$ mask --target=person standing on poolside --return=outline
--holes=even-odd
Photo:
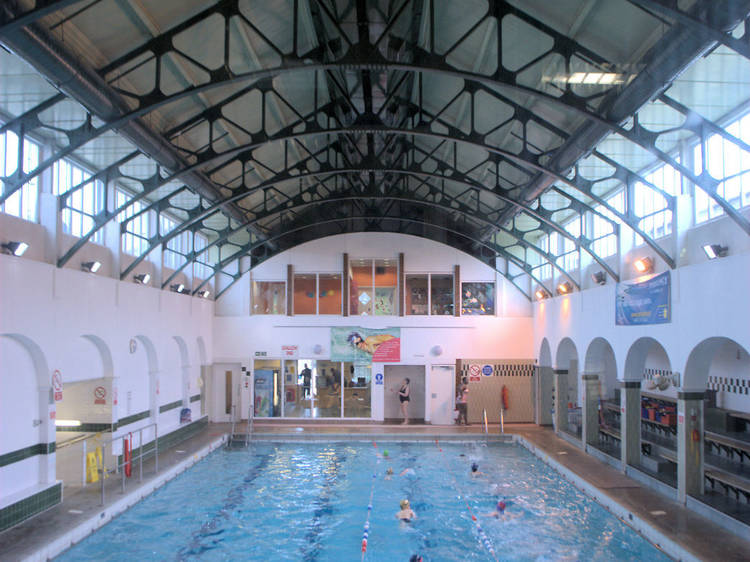
[[[405,378],[399,391],[398,392],[400,402],[400,406],[401,410],[404,420],[401,424],[408,424],[408,407],[410,400],[410,390],[409,386],[410,380],[409,378]]]
[[[462,384],[460,385],[456,401],[456,405],[458,410],[457,424],[461,425],[463,417],[463,421],[464,425],[469,425],[468,420],[468,395],[469,389],[466,377],[462,378]]]

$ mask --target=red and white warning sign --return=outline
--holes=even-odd
[[[470,364],[469,367],[469,382],[479,382],[481,379],[481,366],[477,364]]]
[[[63,385],[61,373],[59,370],[54,370],[52,378],[52,384],[54,396],[54,401],[61,401],[63,398]]]
[[[106,402],[106,389],[102,386],[97,386],[94,390],[94,404],[100,405],[104,405]]]

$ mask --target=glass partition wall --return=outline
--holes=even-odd
[[[255,417],[260,418],[276,417],[295,418],[371,418],[371,366],[325,360],[307,359],[283,360],[283,373],[280,372],[281,361],[269,359],[255,360],[254,366],[255,382]]]

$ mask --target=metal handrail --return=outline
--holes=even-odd
[[[101,485],[101,505],[105,505],[105,489],[104,480],[108,474],[122,473],[121,488],[121,493],[125,492],[125,454],[124,441],[128,435],[132,435],[132,431],[117,437],[113,437],[101,443],[102,453],[102,466],[98,469]],[[139,460],[139,481],[142,481],[143,469],[143,458],[148,455],[153,451],[155,460],[155,472],[158,472],[158,424],[154,422],[141,427],[136,430],[139,434],[139,451],[138,456],[130,459],[131,464],[135,460]],[[114,469],[107,469],[104,465],[107,445],[113,443],[118,440],[122,440],[122,462],[116,464]],[[143,430],[150,428],[154,427],[153,449],[145,453],[143,446]],[[85,461],[85,448],[84,450],[84,463]],[[131,450],[133,449],[131,441]]]

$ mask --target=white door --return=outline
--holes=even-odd
[[[455,366],[451,365],[432,365],[430,373],[430,395],[431,423],[435,425],[448,425],[453,424],[454,396],[455,392]]]
[[[234,408],[240,408],[239,395],[239,375],[231,365],[216,365],[214,369],[210,391],[212,395],[211,399],[213,415],[211,421],[220,422],[231,422]]]

